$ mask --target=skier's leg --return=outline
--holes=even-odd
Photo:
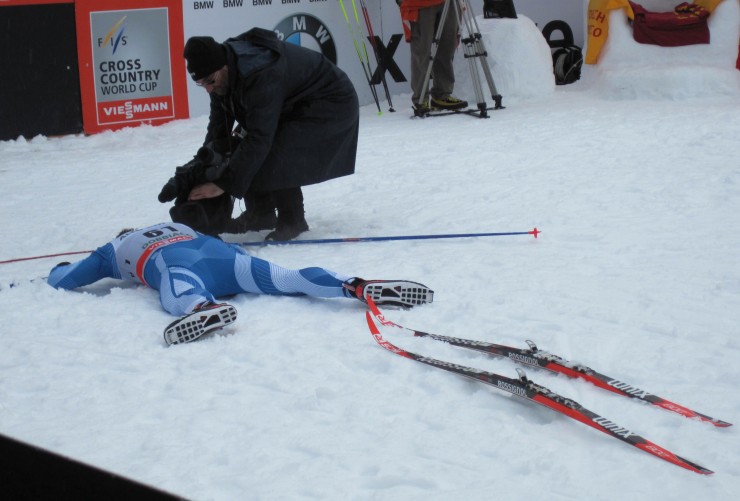
[[[234,269],[237,281],[244,292],[278,295],[306,295],[326,298],[345,297],[343,283],[353,277],[344,275],[319,267],[312,267],[300,269],[289,269],[244,253],[238,253],[235,259]]]
[[[173,266],[168,267],[160,254],[155,259],[155,263],[161,275],[159,287],[161,305],[165,310],[174,315],[180,316],[191,312],[199,305],[206,302],[216,302],[214,296],[206,289],[202,279],[191,271],[183,267]]]
[[[315,297],[332,298],[344,297],[357,299],[364,302],[369,295],[379,305],[385,305],[409,307],[433,302],[433,291],[424,285],[419,283],[401,280],[366,280],[356,277],[344,275],[319,267],[313,267],[293,270],[244,254],[237,255],[235,265],[235,273],[240,286],[247,292],[280,295],[307,295]]]

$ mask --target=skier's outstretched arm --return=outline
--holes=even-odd
[[[110,243],[97,249],[84,259],[74,263],[60,263],[51,270],[47,280],[48,284],[55,288],[70,290],[93,283],[104,278],[121,278],[115,276],[110,265],[113,254],[113,247]]]

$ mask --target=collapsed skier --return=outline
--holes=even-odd
[[[341,274],[319,267],[314,267],[292,270],[249,255],[243,248],[197,232],[185,225],[170,222],[139,229],[124,230],[115,239],[92,252],[88,257],[75,263],[60,263],[52,269],[47,280],[52,287],[69,290],[87,285],[107,277],[142,283],[159,291],[161,304],[170,314],[182,316],[165,328],[164,339],[168,345],[193,341],[236,320],[237,310],[228,303],[218,302],[216,298],[242,293],[321,297],[326,298],[354,298],[364,302],[369,295],[376,304],[406,307],[433,302],[433,291],[422,284],[407,281],[367,280]]]

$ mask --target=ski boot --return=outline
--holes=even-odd
[[[205,302],[198,306],[193,312],[182,317],[168,325],[164,332],[164,339],[167,345],[179,344],[191,342],[201,337],[205,334],[223,327],[235,321],[237,316],[236,308],[227,303],[216,304],[209,302]]]
[[[371,298],[377,306],[393,306],[410,308],[414,306],[433,302],[434,291],[422,284],[410,281],[396,280],[365,280],[358,278],[353,278],[344,283],[345,293],[350,297],[354,297],[367,304],[367,297]]]

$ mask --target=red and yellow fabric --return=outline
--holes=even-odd
[[[585,61],[586,64],[595,64],[608,35],[608,19],[610,11],[616,9],[623,8],[629,18],[633,19],[634,15],[630,6],[628,0],[589,0],[588,13],[588,40]],[[710,14],[722,0],[694,0],[693,3],[705,8]]]
[[[406,42],[410,42],[411,34],[410,27],[410,23],[418,21],[418,16],[419,10],[425,8],[437,5],[442,3],[446,0],[403,0],[400,4],[400,11],[404,32]]]

